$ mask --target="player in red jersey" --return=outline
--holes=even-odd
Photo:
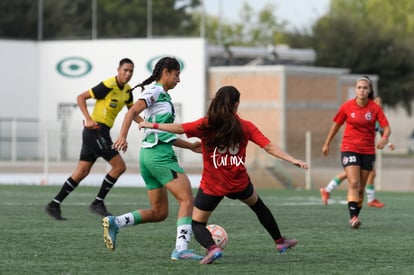
[[[365,191],[367,195],[367,206],[370,207],[381,208],[385,206],[385,204],[377,199],[376,200],[375,192],[374,181],[376,177],[375,167],[370,173],[367,180]],[[328,205],[328,201],[331,193],[333,191],[346,179],[346,175],[345,171],[340,172],[342,173],[337,174],[334,178],[330,180],[326,187],[320,189],[320,192],[322,200],[325,205]],[[382,107],[382,101],[381,97],[377,96],[373,99],[378,105]],[[383,130],[376,121],[376,130],[382,137]],[[389,149],[393,151],[395,148],[395,144],[388,142]],[[373,90],[372,85],[369,89]]]
[[[260,198],[251,182],[245,166],[246,148],[249,140],[263,148],[268,154],[286,161],[306,170],[308,166],[305,162],[295,159],[269,140],[252,122],[242,119],[237,113],[240,100],[240,93],[234,86],[224,86],[218,90],[208,109],[207,116],[192,122],[180,124],[159,124],[148,122],[140,122],[140,128],[153,128],[179,134],[185,133],[189,137],[197,137],[201,139],[203,160],[203,169],[201,183],[195,198],[192,220],[193,231],[196,239],[207,250],[207,254],[199,263],[208,264],[221,257],[222,251],[214,242],[210,233],[206,227],[209,218],[213,211],[225,196],[231,199],[239,199],[250,207],[256,214],[259,220],[271,236],[275,243],[277,251],[281,253],[295,246],[298,242],[293,239],[288,239],[282,236],[274,216]]]
[[[389,143],[388,138],[391,132],[388,121],[381,107],[373,101],[373,93],[371,81],[368,77],[364,76],[356,81],[355,89],[356,97],[342,104],[338,112],[333,119],[333,123],[323,146],[322,151],[326,157],[329,153],[329,145],[342,125],[346,123],[341,145],[341,156],[342,164],[346,173],[349,187],[347,196],[349,213],[351,218],[349,222],[352,228],[358,228],[361,224],[359,216],[363,203],[365,185],[367,181],[369,174],[373,170],[375,162],[375,125],[377,121],[384,130],[383,134],[377,145],[377,149],[382,149]]]

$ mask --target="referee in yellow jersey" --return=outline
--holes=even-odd
[[[110,130],[113,126],[115,118],[125,105],[128,109],[133,105],[133,97],[131,88],[128,83],[133,75],[134,67],[132,60],[125,58],[119,62],[116,76],[111,77],[101,82],[94,87],[78,95],[77,100],[78,105],[84,117],[84,127],[82,135],[82,145],[78,164],[74,172],[66,180],[57,195],[45,206],[45,212],[53,218],[60,221],[67,219],[62,217],[60,205],[63,201],[79,184],[89,173],[91,169],[98,157],[104,158],[111,166],[110,171],[105,175],[100,189],[94,201],[90,204],[89,208],[90,212],[97,214],[103,217],[111,215],[107,210],[104,201],[105,197],[126,169],[125,163],[117,151],[112,148],[112,140],[110,136]],[[91,115],[88,110],[86,100],[91,99],[95,99],[95,104]],[[139,123],[140,117],[135,117]]]

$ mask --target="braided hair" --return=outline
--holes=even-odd
[[[200,125],[200,129],[206,137],[206,145],[211,148],[216,147],[222,149],[226,147],[233,148],[243,142],[245,138],[241,123],[240,122],[236,115],[237,105],[240,99],[240,92],[233,86],[222,86],[217,92],[209,107],[207,114],[207,121]]]
[[[167,69],[168,73],[169,72],[173,70],[180,70],[180,65],[176,58],[172,57],[162,57],[156,64],[151,75],[151,76],[146,79],[141,83],[135,86],[134,88],[139,87],[141,87],[141,91],[143,91],[144,90],[146,85],[151,84],[152,82],[160,80],[162,73],[163,69]]]

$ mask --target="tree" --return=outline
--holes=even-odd
[[[267,4],[256,14],[251,6],[245,1],[239,13],[239,18],[241,19],[236,22],[229,22],[223,21],[219,18],[214,16],[207,16],[206,21],[206,38],[210,45],[239,46],[264,46],[275,45],[284,41],[285,22],[280,22],[275,15],[276,8],[277,7],[271,4]]]
[[[414,52],[412,48],[413,36],[412,15],[414,11],[414,6],[411,1],[369,0],[332,0],[330,12],[316,23],[313,28],[313,47],[317,53],[316,65],[321,66],[349,68],[354,73],[367,73],[379,75],[379,93],[386,105],[393,107],[400,105],[404,107],[408,114],[412,115],[411,102],[414,98]],[[405,9],[405,20],[399,18],[401,9]],[[380,18],[377,14],[381,14]]]
[[[37,2],[30,0],[4,0],[0,2],[0,37],[5,37],[23,39],[37,39]]]
[[[191,9],[200,6],[200,0],[165,0],[161,1],[151,0],[96,0],[97,6],[97,38],[147,37],[147,15],[148,3],[152,3],[152,36],[185,36],[199,28],[192,19]],[[92,0],[43,0],[42,33],[42,39],[92,39]],[[38,10],[40,1],[30,0],[2,0],[0,4],[0,37],[27,39],[38,39]]]
[[[168,0],[158,1],[154,0],[150,1],[146,0],[99,0],[98,13],[98,23],[99,37],[111,38],[128,37],[147,37],[147,31],[148,15],[147,13],[148,3],[151,2],[152,18],[151,22],[152,26],[151,36],[188,36],[188,34],[194,33],[194,30],[198,30],[198,25],[193,20],[190,11],[200,5],[200,0]]]

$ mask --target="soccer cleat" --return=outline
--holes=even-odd
[[[102,219],[103,223],[104,232],[103,230],[105,244],[108,249],[113,251],[115,250],[116,242],[116,236],[119,231],[119,227],[118,226],[115,222],[115,217],[113,216],[109,216]]]
[[[277,251],[281,254],[285,252],[289,249],[295,247],[297,243],[297,240],[295,239],[288,239],[284,237],[281,237],[283,238],[277,240],[276,243],[276,247]]]
[[[222,255],[222,250],[216,245],[215,245],[208,249],[207,254],[199,263],[202,264],[212,264],[215,260],[219,259]]]
[[[357,216],[353,216],[350,220],[349,223],[351,227],[351,228],[356,229],[358,229],[360,227],[361,223],[361,222]]]
[[[191,260],[200,260],[204,258],[204,257],[195,253],[191,250],[187,249],[188,250],[178,251],[176,249],[172,252],[171,257],[171,259],[174,260],[190,259]]]
[[[105,205],[103,201],[99,201],[101,202],[92,202],[89,207],[90,212],[101,216],[103,217],[112,216],[112,214],[108,212]]]
[[[325,204],[323,205],[328,205],[328,201],[330,194],[331,193],[327,192],[324,188],[321,188],[320,191],[321,196],[322,200],[322,202]]]
[[[376,199],[375,199],[372,201],[367,203],[367,206],[370,207],[381,208],[385,206],[385,204],[384,203],[379,201]]]
[[[59,221],[67,220],[66,218],[62,217],[61,212],[60,205],[54,206],[53,207],[50,203],[46,205],[45,209],[44,209],[47,214],[53,218]]]

